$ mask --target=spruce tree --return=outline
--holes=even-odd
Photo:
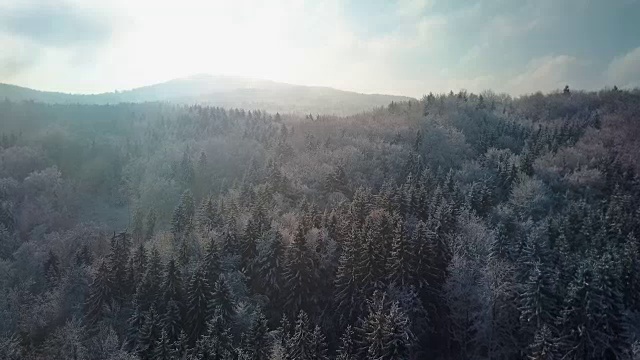
[[[130,255],[130,248],[131,244],[129,238],[125,232],[112,237],[110,245],[110,252],[107,258],[109,271],[110,283],[112,286],[112,295],[116,301],[121,302],[128,298],[133,291],[134,284],[128,282],[130,280],[128,263]]]
[[[228,325],[218,313],[215,313],[207,323],[206,333],[201,336],[196,343],[195,350],[196,359],[224,360],[231,359],[234,359],[235,350],[233,346],[233,339]]]
[[[410,320],[400,308],[397,302],[389,303],[385,293],[376,291],[369,303],[369,312],[366,318],[362,322],[358,330],[361,338],[360,347],[360,353],[362,357],[385,360],[400,359],[408,358],[411,353],[411,348],[413,344],[413,335],[410,329]]]
[[[335,294],[334,299],[336,308],[340,318],[340,323],[344,324],[348,324],[355,320],[359,315],[362,304],[362,299],[361,284],[357,275],[357,265],[356,260],[359,249],[360,234],[359,229],[352,227],[351,232],[343,244],[335,280]]]
[[[175,260],[171,259],[168,263],[166,269],[164,278],[162,282],[161,289],[164,303],[167,304],[172,300],[178,304],[182,304],[184,293],[183,295],[182,277],[178,268],[176,264]]]
[[[146,220],[147,218],[144,235],[144,239],[145,241],[149,241],[153,236],[155,232],[155,229],[157,217],[156,213],[154,209],[151,209],[148,214]]]
[[[323,360],[328,359],[327,354],[327,346],[325,338],[318,326],[313,327],[308,316],[304,311],[300,311],[295,325],[294,332],[289,341],[288,348],[293,359],[316,360]]]
[[[531,360],[553,360],[558,358],[558,347],[557,338],[553,334],[550,327],[544,324],[535,333],[533,341],[528,348],[528,358]]]
[[[174,342],[178,340],[183,328],[182,315],[182,311],[181,307],[177,301],[171,300],[165,306],[166,309],[162,321],[163,330],[165,331],[170,342]]]
[[[198,267],[191,277],[187,288],[186,319],[185,325],[188,326],[188,333],[191,344],[195,343],[201,335],[205,333],[208,319],[208,305],[211,298],[210,288],[206,276],[206,272],[202,267]]]
[[[141,310],[146,311],[153,306],[158,307],[162,299],[162,276],[163,272],[161,259],[158,250],[154,248],[151,253],[148,266],[136,292],[136,299]]]
[[[304,310],[308,311],[313,310],[315,303],[314,295],[315,277],[315,264],[307,246],[305,230],[301,223],[299,225],[293,241],[287,250],[284,277],[288,294],[285,305],[291,312],[295,311]]]
[[[520,318],[523,331],[531,338],[534,334],[539,332],[543,326],[552,327],[555,322],[555,315],[557,312],[558,300],[554,292],[553,285],[553,275],[546,263],[535,263],[528,280],[522,286],[522,290],[519,296],[520,302]]]
[[[179,203],[174,211],[171,223],[173,236],[177,239],[181,239],[190,233],[192,229],[195,212],[195,208],[193,196],[189,190],[186,190],[182,195]]]
[[[86,319],[88,324],[92,325],[99,321],[107,307],[110,306],[113,298],[111,280],[106,262],[102,261],[99,266],[94,279],[89,289],[89,294],[85,306]]]
[[[404,234],[401,221],[398,221],[394,230],[391,254],[391,256],[388,260],[389,265],[388,282],[402,288],[407,287],[414,284],[414,277],[412,271],[412,256],[413,254],[411,244]]]
[[[230,287],[225,275],[221,274],[216,282],[214,286],[212,299],[209,305],[209,312],[212,316],[215,310],[225,323],[230,323],[234,315],[235,304],[232,295]]]
[[[56,285],[61,275],[59,260],[58,256],[51,250],[49,250],[47,259],[44,263],[43,266],[44,273],[47,281],[50,286]]]
[[[157,340],[154,346],[153,359],[156,360],[172,360],[177,359],[174,349],[172,348],[172,344],[168,336],[166,331],[163,329],[160,336]]]
[[[346,328],[343,334],[340,339],[340,346],[337,352],[336,360],[358,360],[357,351],[357,345],[355,341],[355,334],[350,324]]]
[[[154,307],[151,307],[144,317],[144,322],[138,335],[138,341],[136,349],[139,356],[143,359],[153,359],[156,345],[160,339],[161,333],[161,326],[159,318]]]
[[[269,331],[266,317],[260,311],[254,318],[248,330],[243,337],[243,350],[246,355],[246,360],[265,360],[269,359],[271,343],[269,336]]]

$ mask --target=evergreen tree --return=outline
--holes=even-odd
[[[561,336],[560,351],[573,358],[588,359],[601,359],[606,358],[608,353],[622,354],[619,341],[624,335],[620,330],[620,311],[614,307],[614,303],[605,295],[606,287],[597,274],[597,269],[591,261],[581,265],[569,287],[564,307],[561,313],[560,325],[563,332]]]
[[[360,279],[357,273],[357,264],[356,259],[359,252],[360,231],[353,226],[349,235],[343,244],[336,275],[335,282],[335,295],[334,299],[337,311],[340,315],[340,323],[347,324],[358,318],[362,304],[362,296]]]
[[[169,342],[173,343],[179,340],[180,332],[181,334],[183,326],[182,319],[182,311],[181,307],[178,302],[174,300],[170,300],[166,305],[165,313],[162,319],[162,323],[163,329],[166,333]]]
[[[207,325],[208,304],[211,299],[211,294],[205,271],[202,267],[198,267],[189,280],[187,291],[187,308],[186,321],[185,325],[188,326],[190,340],[193,345],[201,335],[205,333]]]
[[[219,215],[213,200],[213,197],[209,196],[202,202],[197,212],[196,221],[198,230],[203,234],[207,234],[218,226],[220,225]]]
[[[130,242],[126,233],[121,233],[112,237],[110,247],[110,252],[107,259],[108,263],[110,282],[112,289],[112,295],[116,301],[121,302],[128,298],[133,291],[134,284],[130,283],[131,277],[130,279],[128,263],[130,254]]]
[[[156,360],[172,360],[177,359],[177,354],[175,354],[175,350],[172,348],[172,344],[165,330],[162,330],[159,338],[154,346],[153,359]]]
[[[287,249],[284,273],[284,278],[288,294],[286,301],[286,307],[291,311],[308,310],[313,310],[315,306],[314,289],[316,281],[315,274],[315,264],[307,246],[304,227],[300,224],[296,232],[295,237],[291,245]]]
[[[369,303],[369,312],[366,318],[362,322],[359,331],[361,339],[360,348],[360,353],[362,357],[387,360],[408,358],[410,356],[413,336],[410,330],[410,322],[407,316],[399,307],[397,302],[389,303],[386,294],[381,292],[376,291]]]
[[[178,304],[182,304],[183,300],[183,294],[182,277],[178,268],[177,268],[175,260],[171,259],[168,263],[166,269],[164,278],[161,286],[161,290],[163,295],[163,300],[165,304],[170,303],[168,302],[173,301]]]
[[[138,208],[134,213],[132,224],[132,235],[134,243],[138,243],[142,242],[145,238],[144,219],[144,215],[141,209]]]
[[[144,317],[144,321],[142,326],[138,335],[137,352],[141,359],[153,359],[156,351],[155,346],[159,342],[161,335],[161,326],[159,318],[154,307],[151,307]]]
[[[243,349],[247,360],[265,360],[269,359],[270,351],[270,342],[267,320],[264,315],[260,312],[254,318],[248,330],[243,337]]]
[[[51,286],[55,286],[60,278],[61,274],[59,259],[57,255],[51,250],[49,250],[48,256],[43,266],[45,276],[49,285]]]
[[[319,326],[312,327],[308,316],[304,311],[300,311],[295,325],[294,332],[289,341],[288,348],[293,359],[316,360],[321,360],[328,359],[327,354],[327,346],[325,338],[320,329]]]
[[[85,311],[87,323],[91,325],[95,324],[102,316],[107,307],[111,305],[112,301],[112,286],[108,268],[106,262],[102,261],[98,268],[94,279],[89,289],[89,293],[85,307]]]
[[[284,279],[285,267],[285,248],[282,237],[279,231],[275,229],[270,229],[266,236],[266,239],[259,244],[259,255],[256,261],[256,272],[254,281],[252,281],[252,291],[268,296],[269,301],[267,314],[270,321],[277,321],[281,315],[281,309],[285,292],[285,283]]]
[[[214,239],[211,237],[205,253],[204,260],[204,266],[207,279],[209,284],[215,284],[215,283],[222,272],[220,261],[220,252],[216,243]]]
[[[146,227],[145,225],[144,239],[145,241],[149,241],[153,236],[154,235],[157,218],[157,216],[155,210],[151,209],[148,214],[147,218]]]
[[[171,224],[173,236],[177,239],[181,239],[187,235],[192,231],[193,221],[195,213],[195,208],[193,196],[189,190],[186,190],[182,195],[179,204],[174,210]]]
[[[162,276],[163,272],[161,259],[158,251],[155,247],[151,252],[148,266],[136,292],[136,298],[139,306],[142,311],[146,311],[154,305],[157,309],[162,297]]]
[[[255,213],[249,220],[242,238],[241,249],[241,267],[244,273],[251,277],[255,275],[255,271],[254,264],[257,257],[257,242],[262,234],[262,230],[260,227],[260,220],[255,218]]]
[[[140,284],[146,272],[147,262],[147,256],[146,251],[143,244],[141,242],[136,249],[130,261],[129,269],[130,274],[133,278],[133,284]]]
[[[232,297],[231,290],[225,275],[221,274],[215,284],[211,303],[209,305],[209,313],[212,314],[215,310],[225,323],[230,323],[234,314],[235,303]]]
[[[234,359],[235,350],[233,347],[233,341],[230,330],[220,314],[215,313],[207,323],[206,333],[198,339],[195,348],[196,359],[221,360]]]
[[[340,340],[340,346],[337,352],[336,360],[358,360],[357,351],[357,345],[355,341],[355,334],[350,324],[345,330]]]
[[[522,287],[522,291],[520,295],[520,317],[523,330],[531,337],[540,331],[543,326],[551,327],[555,322],[554,314],[557,314],[557,298],[552,287],[553,281],[551,271],[545,263],[536,263],[529,277]]]
[[[128,328],[126,334],[126,344],[129,349],[136,349],[140,339],[140,333],[145,321],[145,313],[141,311],[137,305],[137,301],[134,299],[132,306],[132,311],[131,315],[127,321]]]
[[[558,358],[558,349],[557,338],[553,336],[550,327],[544,324],[536,331],[533,342],[529,346],[529,354],[528,358],[532,360],[553,360]]]
[[[391,256],[388,260],[389,263],[388,268],[389,269],[388,278],[389,283],[394,284],[399,287],[403,288],[414,284],[414,278],[411,267],[412,263],[412,249],[410,243],[403,233],[403,229],[401,221],[398,221],[394,230],[393,240],[392,245]]]

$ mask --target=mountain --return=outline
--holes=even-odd
[[[197,75],[189,77],[176,79],[161,83],[119,92],[84,95],[41,91],[8,84],[0,84],[0,99],[5,98],[16,101],[29,100],[50,103],[105,104],[164,101],[185,104],[197,103],[232,108],[257,109],[278,112],[337,114],[342,115],[356,113],[387,105],[393,101],[406,101],[413,98],[401,96],[374,94],[365,94],[324,87],[295,85],[265,80],[227,76]]]

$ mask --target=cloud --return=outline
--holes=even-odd
[[[566,84],[580,88],[584,88],[584,77],[586,73],[587,64],[574,56],[564,55],[558,55],[556,56],[546,56],[532,60],[526,67],[524,71],[518,74],[507,82],[504,90],[514,94],[524,94],[539,91],[547,92],[563,88]]]
[[[579,40],[591,36],[582,27],[584,11],[579,11],[571,17],[564,16],[566,8],[577,8],[583,0],[571,0],[570,6],[549,0],[515,2],[504,0],[471,1],[411,0],[364,2],[357,0],[246,0],[224,1],[196,0],[167,1],[145,0],[66,0],[54,6],[49,0],[0,0],[0,79],[39,89],[78,92],[97,92],[131,88],[198,73],[240,75],[293,83],[329,86],[364,92],[382,92],[420,96],[425,93],[464,89],[479,91],[490,88],[515,94],[560,89],[567,83],[573,88],[592,88],[610,81],[632,78],[636,55],[628,54],[608,64],[615,49],[630,47],[623,44],[596,55],[579,46],[594,46]],[[583,5],[597,14],[599,9]]]
[[[27,86],[55,78],[55,75],[69,77],[71,71],[81,65],[95,62],[99,52],[109,41],[115,27],[109,8],[102,7],[92,1],[68,0],[54,3],[42,0],[26,0],[18,2],[0,0],[0,78],[0,82],[15,82]]]
[[[44,46],[65,47],[80,45],[88,45],[104,43],[112,33],[112,25],[104,12],[84,9],[71,3],[59,2],[54,3],[46,1],[25,1],[16,6],[6,5],[0,7],[0,32],[13,35],[27,41],[31,41]]]
[[[616,84],[623,87],[640,87],[640,47],[638,47],[621,56],[614,58],[610,63],[606,71],[606,78],[612,85]]]
[[[403,17],[419,17],[423,15],[424,11],[428,9],[434,5],[434,0],[399,0],[397,5],[396,14]]]

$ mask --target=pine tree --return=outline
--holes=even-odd
[[[231,290],[225,275],[221,274],[215,284],[211,303],[209,305],[209,313],[212,315],[215,310],[222,318],[225,323],[230,323],[235,311],[234,312],[235,304],[232,297]]]
[[[161,333],[161,327],[159,318],[154,307],[151,307],[144,317],[144,322],[138,335],[137,352],[141,359],[153,359],[156,345],[160,339]]]
[[[198,230],[203,234],[207,234],[221,224],[218,213],[215,205],[213,199],[213,197],[209,196],[203,201],[198,210],[196,218]]]
[[[343,244],[335,280],[335,295],[334,299],[337,311],[340,315],[342,324],[348,324],[355,320],[359,315],[363,300],[362,299],[361,285],[360,280],[357,274],[357,266],[356,259],[359,252],[360,232],[354,225],[349,235]]]
[[[190,158],[188,149],[183,153],[183,157],[180,166],[179,170],[178,177],[183,183],[185,187],[190,188],[193,184],[195,176],[195,172],[192,160]]]
[[[414,284],[414,277],[412,271],[412,256],[413,254],[410,241],[405,236],[403,231],[402,222],[398,221],[394,230],[391,254],[388,267],[389,271],[388,276],[388,282],[402,288],[409,286]]]
[[[134,349],[136,348],[140,338],[140,333],[145,321],[145,313],[140,310],[135,299],[134,300],[132,306],[132,311],[131,315],[127,321],[128,328],[126,334],[126,339],[125,343],[129,349]]]
[[[298,227],[294,240],[287,250],[285,266],[284,277],[288,294],[286,301],[286,307],[292,311],[307,310],[305,311],[313,310],[315,303],[314,294],[313,290],[316,282],[315,275],[315,264],[307,246],[304,228],[301,223]]]
[[[541,330],[542,326],[551,327],[555,322],[555,314],[557,314],[557,298],[554,293],[552,276],[551,271],[545,263],[536,263],[529,277],[522,287],[522,291],[519,296],[520,300],[520,318],[523,329],[530,337]]]
[[[255,274],[254,264],[257,257],[257,240],[261,237],[260,220],[256,218],[255,213],[249,220],[242,238],[241,249],[241,267],[245,273],[251,278]]]
[[[157,217],[156,213],[154,209],[151,209],[148,214],[147,219],[144,236],[144,241],[148,241],[153,237],[155,230],[156,223]]]
[[[186,190],[182,195],[180,201],[173,214],[171,225],[172,225],[172,233],[176,239],[181,239],[187,235],[192,231],[193,221],[195,213],[195,208],[193,196],[189,190]]]
[[[172,360],[177,359],[175,352],[176,351],[172,348],[172,344],[165,330],[162,330],[160,337],[157,341],[154,346],[153,359],[156,360]]]
[[[233,347],[233,341],[230,330],[227,324],[220,315],[216,313],[212,317],[207,323],[207,329],[205,334],[198,339],[195,348],[196,358],[199,359],[222,360],[233,359],[235,351]]]
[[[134,213],[132,224],[132,235],[134,243],[141,243],[144,239],[145,234],[144,223],[144,215],[141,209],[138,208]]]
[[[355,341],[355,334],[350,324],[345,330],[340,340],[340,346],[337,352],[336,360],[358,360],[357,351],[357,345]]]
[[[207,246],[204,258],[204,264],[203,262],[208,283],[213,285],[217,281],[219,276],[222,272],[220,261],[220,251],[214,239],[210,238],[209,244]]]
[[[308,345],[309,351],[309,355],[307,358],[311,360],[328,360],[329,358],[327,354],[328,352],[328,346],[326,340],[326,338],[322,332],[320,326],[316,325],[313,330],[309,335]]]
[[[558,358],[558,349],[557,338],[554,337],[550,327],[545,324],[539,328],[535,334],[533,342],[528,346],[529,354],[528,358],[531,360],[553,360]]]
[[[59,260],[58,256],[51,250],[49,251],[47,259],[43,265],[44,271],[45,276],[49,285],[52,286],[56,285],[61,275]]]
[[[391,234],[387,234],[387,229],[388,221],[386,212],[372,212],[366,219],[362,232],[363,236],[363,242],[362,249],[356,253],[356,266],[355,273],[361,288],[365,296],[371,296],[376,289],[383,287],[384,282],[386,275],[386,259],[389,259]]]
[[[162,274],[163,272],[161,259],[158,250],[154,248],[151,252],[148,266],[139,286],[136,293],[136,297],[138,304],[142,311],[146,311],[153,306],[158,307],[162,298],[161,283],[162,285]]]
[[[187,308],[186,321],[185,325],[189,327],[189,337],[192,345],[198,340],[201,335],[205,333],[208,316],[208,306],[211,296],[205,270],[200,267],[192,275],[189,282],[187,292]]]
[[[162,323],[163,329],[166,333],[169,341],[172,343],[178,340],[183,327],[182,318],[182,311],[181,307],[177,301],[171,300],[165,305],[166,309],[164,315],[162,319]]]
[[[130,261],[129,269],[130,274],[133,278],[133,284],[140,284],[146,272],[147,262],[147,256],[146,251],[143,244],[141,242],[136,249]]]
[[[128,298],[133,291],[134,284],[129,282],[130,279],[128,263],[130,254],[130,248],[131,244],[126,233],[121,233],[112,237],[110,245],[110,252],[107,258],[109,271],[110,283],[112,287],[112,295],[116,301],[121,302]]]
[[[316,360],[321,360],[328,359],[327,354],[327,346],[325,338],[318,325],[312,328],[312,326],[308,316],[304,311],[300,311],[295,326],[293,334],[289,340],[288,348],[293,359]]]
[[[95,324],[96,322],[100,320],[106,308],[111,305],[112,299],[112,286],[108,268],[106,262],[102,261],[99,266],[94,279],[89,289],[89,293],[85,307],[85,311],[87,323],[91,325]]]
[[[369,303],[369,312],[358,330],[361,338],[360,351],[361,356],[369,358],[387,360],[408,358],[411,353],[411,348],[413,340],[413,335],[410,330],[410,322],[407,316],[399,307],[397,302],[389,303],[386,294],[381,292],[376,291]]]
[[[589,359],[600,359],[605,358],[606,353],[612,351],[616,354],[620,353],[617,337],[623,336],[618,323],[620,319],[619,310],[612,307],[613,303],[607,297],[604,292],[606,288],[604,283],[598,278],[596,266],[591,261],[581,264],[569,288],[562,314],[560,325],[563,330],[561,336],[560,351],[572,358]]]
[[[260,312],[254,318],[248,330],[243,337],[243,349],[246,355],[246,360],[265,360],[269,359],[270,351],[270,344],[269,331],[267,321],[264,315]]]

